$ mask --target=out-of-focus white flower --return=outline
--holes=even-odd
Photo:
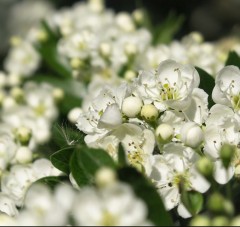
[[[122,183],[117,183],[106,187],[95,190],[92,188],[86,188],[81,191],[77,197],[74,204],[73,212],[73,216],[76,221],[77,225],[100,225],[123,226],[148,225],[152,224],[146,219],[147,213],[147,209],[144,203],[140,199],[136,198],[133,192],[129,186]]]
[[[4,65],[7,72],[23,76],[23,77],[27,77],[31,75],[36,70],[40,63],[40,59],[39,55],[32,45],[30,43],[22,41],[19,45],[12,47],[5,61]]]
[[[23,165],[15,165],[11,168],[9,172],[4,172],[4,173],[1,179],[1,186],[2,192],[9,196],[15,202],[17,206],[22,206],[23,202],[26,192],[33,182],[43,177],[52,176],[57,176],[61,174],[61,172],[54,167],[52,165],[50,161],[46,159],[37,159],[33,164]]]

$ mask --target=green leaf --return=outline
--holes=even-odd
[[[75,125],[74,126],[67,123],[62,123],[62,125],[55,123],[52,128],[52,139],[55,143],[55,144],[59,146],[59,148],[73,147],[78,145],[80,144],[84,145],[85,144],[84,139],[84,133],[77,129]]]
[[[70,166],[71,172],[73,177],[79,186],[84,186],[88,185],[93,181],[92,178],[87,172],[82,165],[82,162],[79,162],[78,159],[78,155],[79,151],[75,150],[72,156],[71,155]]]
[[[128,165],[125,151],[122,145],[122,143],[119,144],[118,153],[118,165],[121,167],[127,166]]]
[[[73,149],[72,147],[69,147],[62,149],[58,151],[52,155],[51,155],[50,159],[52,163],[55,167],[68,175],[70,173],[70,169],[69,165],[70,159],[73,153]]]
[[[181,201],[182,201],[184,205],[187,209],[193,216],[199,213],[201,210],[203,206],[203,195],[201,193],[194,191],[189,191],[183,190],[181,194]]]
[[[171,11],[165,21],[163,22],[156,28],[155,29],[154,35],[153,42],[155,45],[161,43],[170,43],[173,39],[174,36],[178,31],[181,27],[184,21],[184,16],[182,15],[176,15],[176,13],[172,11],[172,13]]]
[[[195,67],[199,74],[200,78],[200,83],[199,88],[203,89],[208,95],[208,98],[209,108],[213,106],[214,104],[214,102],[212,98],[212,92],[215,85],[215,81],[213,77],[214,76],[212,76],[202,69],[198,67]]]
[[[131,185],[136,195],[142,199],[146,204],[149,212],[148,215],[148,219],[158,226],[173,226],[173,222],[169,212],[166,211],[163,203],[158,192],[156,190],[154,186],[140,173],[135,169],[131,167],[124,167],[126,168],[119,169],[118,172],[118,176],[120,180],[127,183]]]
[[[93,177],[95,176],[96,171],[100,169],[102,167],[107,167],[115,169],[114,168],[116,167],[114,162],[110,155],[105,151],[101,149],[97,149],[89,148],[85,146],[80,146],[80,147],[77,153],[78,161],[84,168],[87,172],[89,174]]]
[[[240,68],[240,56],[234,51],[230,51],[228,55],[228,57],[226,61],[225,66],[232,65],[236,66]]]

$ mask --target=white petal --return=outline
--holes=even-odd
[[[114,128],[122,124],[122,117],[121,112],[117,104],[113,104],[107,107],[107,108],[101,117],[98,124],[98,128]]]
[[[190,179],[191,184],[193,189],[199,192],[204,193],[210,188],[210,184],[202,175],[198,173],[194,167],[190,170],[191,175],[189,181]]]
[[[188,218],[192,217],[191,213],[189,212],[183,204],[184,203],[180,203],[178,206],[177,211],[179,215],[183,218]]]
[[[234,167],[232,166],[229,167],[227,171],[226,169],[223,165],[221,161],[222,160],[217,160],[215,163],[214,176],[215,180],[220,184],[225,184],[233,177],[234,173]]]

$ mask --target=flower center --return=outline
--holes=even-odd
[[[179,188],[180,186],[181,185],[185,187],[187,189],[191,188],[191,184],[189,180],[190,177],[188,171],[186,171],[182,173],[176,173],[173,177],[172,181],[172,185]]]
[[[117,219],[114,215],[107,211],[104,211],[102,215],[102,218],[99,224],[99,226],[116,226],[117,224]]]
[[[232,96],[232,104],[234,109],[236,110],[240,110],[240,94]]]
[[[163,86],[160,82],[160,88],[161,86],[160,93],[161,99],[164,101],[171,100],[175,100],[179,99],[179,92],[175,82],[174,85],[172,87],[167,83],[163,84]]]

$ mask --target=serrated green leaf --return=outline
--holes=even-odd
[[[203,204],[203,195],[201,193],[194,191],[189,191],[183,190],[181,194],[181,200],[184,205],[186,208],[193,216],[197,214],[201,211]]]
[[[74,126],[67,123],[62,123],[62,125],[58,124],[60,123],[55,123],[52,128],[52,139],[55,143],[55,144],[59,146],[59,148],[74,147],[78,145],[83,145],[85,144],[84,139],[85,134],[81,131],[77,129],[75,125]]]
[[[81,146],[78,151],[77,153],[78,163],[84,167],[84,168],[87,172],[89,174],[93,177],[95,176],[97,170],[98,170],[102,167],[116,168],[114,167],[116,167],[114,162],[110,155],[105,151],[101,149],[97,149],[89,148],[85,146]]]
[[[203,89],[208,95],[208,98],[209,108],[213,106],[214,104],[214,102],[212,98],[212,92],[215,85],[215,81],[213,77],[214,76],[212,76],[202,69],[198,67],[195,67],[199,74],[200,78],[200,83],[199,88]]]
[[[75,150],[72,156],[71,155],[70,166],[71,172],[73,177],[77,183],[80,187],[83,186],[89,185],[93,181],[92,178],[87,172],[82,165],[82,162],[79,162],[78,159],[78,155],[79,151]]]
[[[70,169],[69,165],[70,159],[73,153],[73,149],[72,147],[69,147],[62,149],[58,151],[52,155],[51,155],[50,159],[52,163],[55,167],[68,175],[70,173]]]
[[[118,165],[121,167],[127,166],[128,165],[127,160],[126,154],[124,149],[122,145],[122,143],[119,144],[118,153]]]
[[[140,173],[135,169],[131,167],[124,167],[126,168],[119,169],[118,172],[118,176],[120,180],[129,184],[133,189],[136,195],[143,200],[146,204],[149,212],[148,215],[148,219],[158,226],[173,226],[173,222],[169,212],[167,212],[161,199],[160,196],[153,185]]]
[[[236,66],[240,68],[240,56],[234,51],[230,51],[228,55],[228,57],[226,61],[225,66],[232,65]]]

